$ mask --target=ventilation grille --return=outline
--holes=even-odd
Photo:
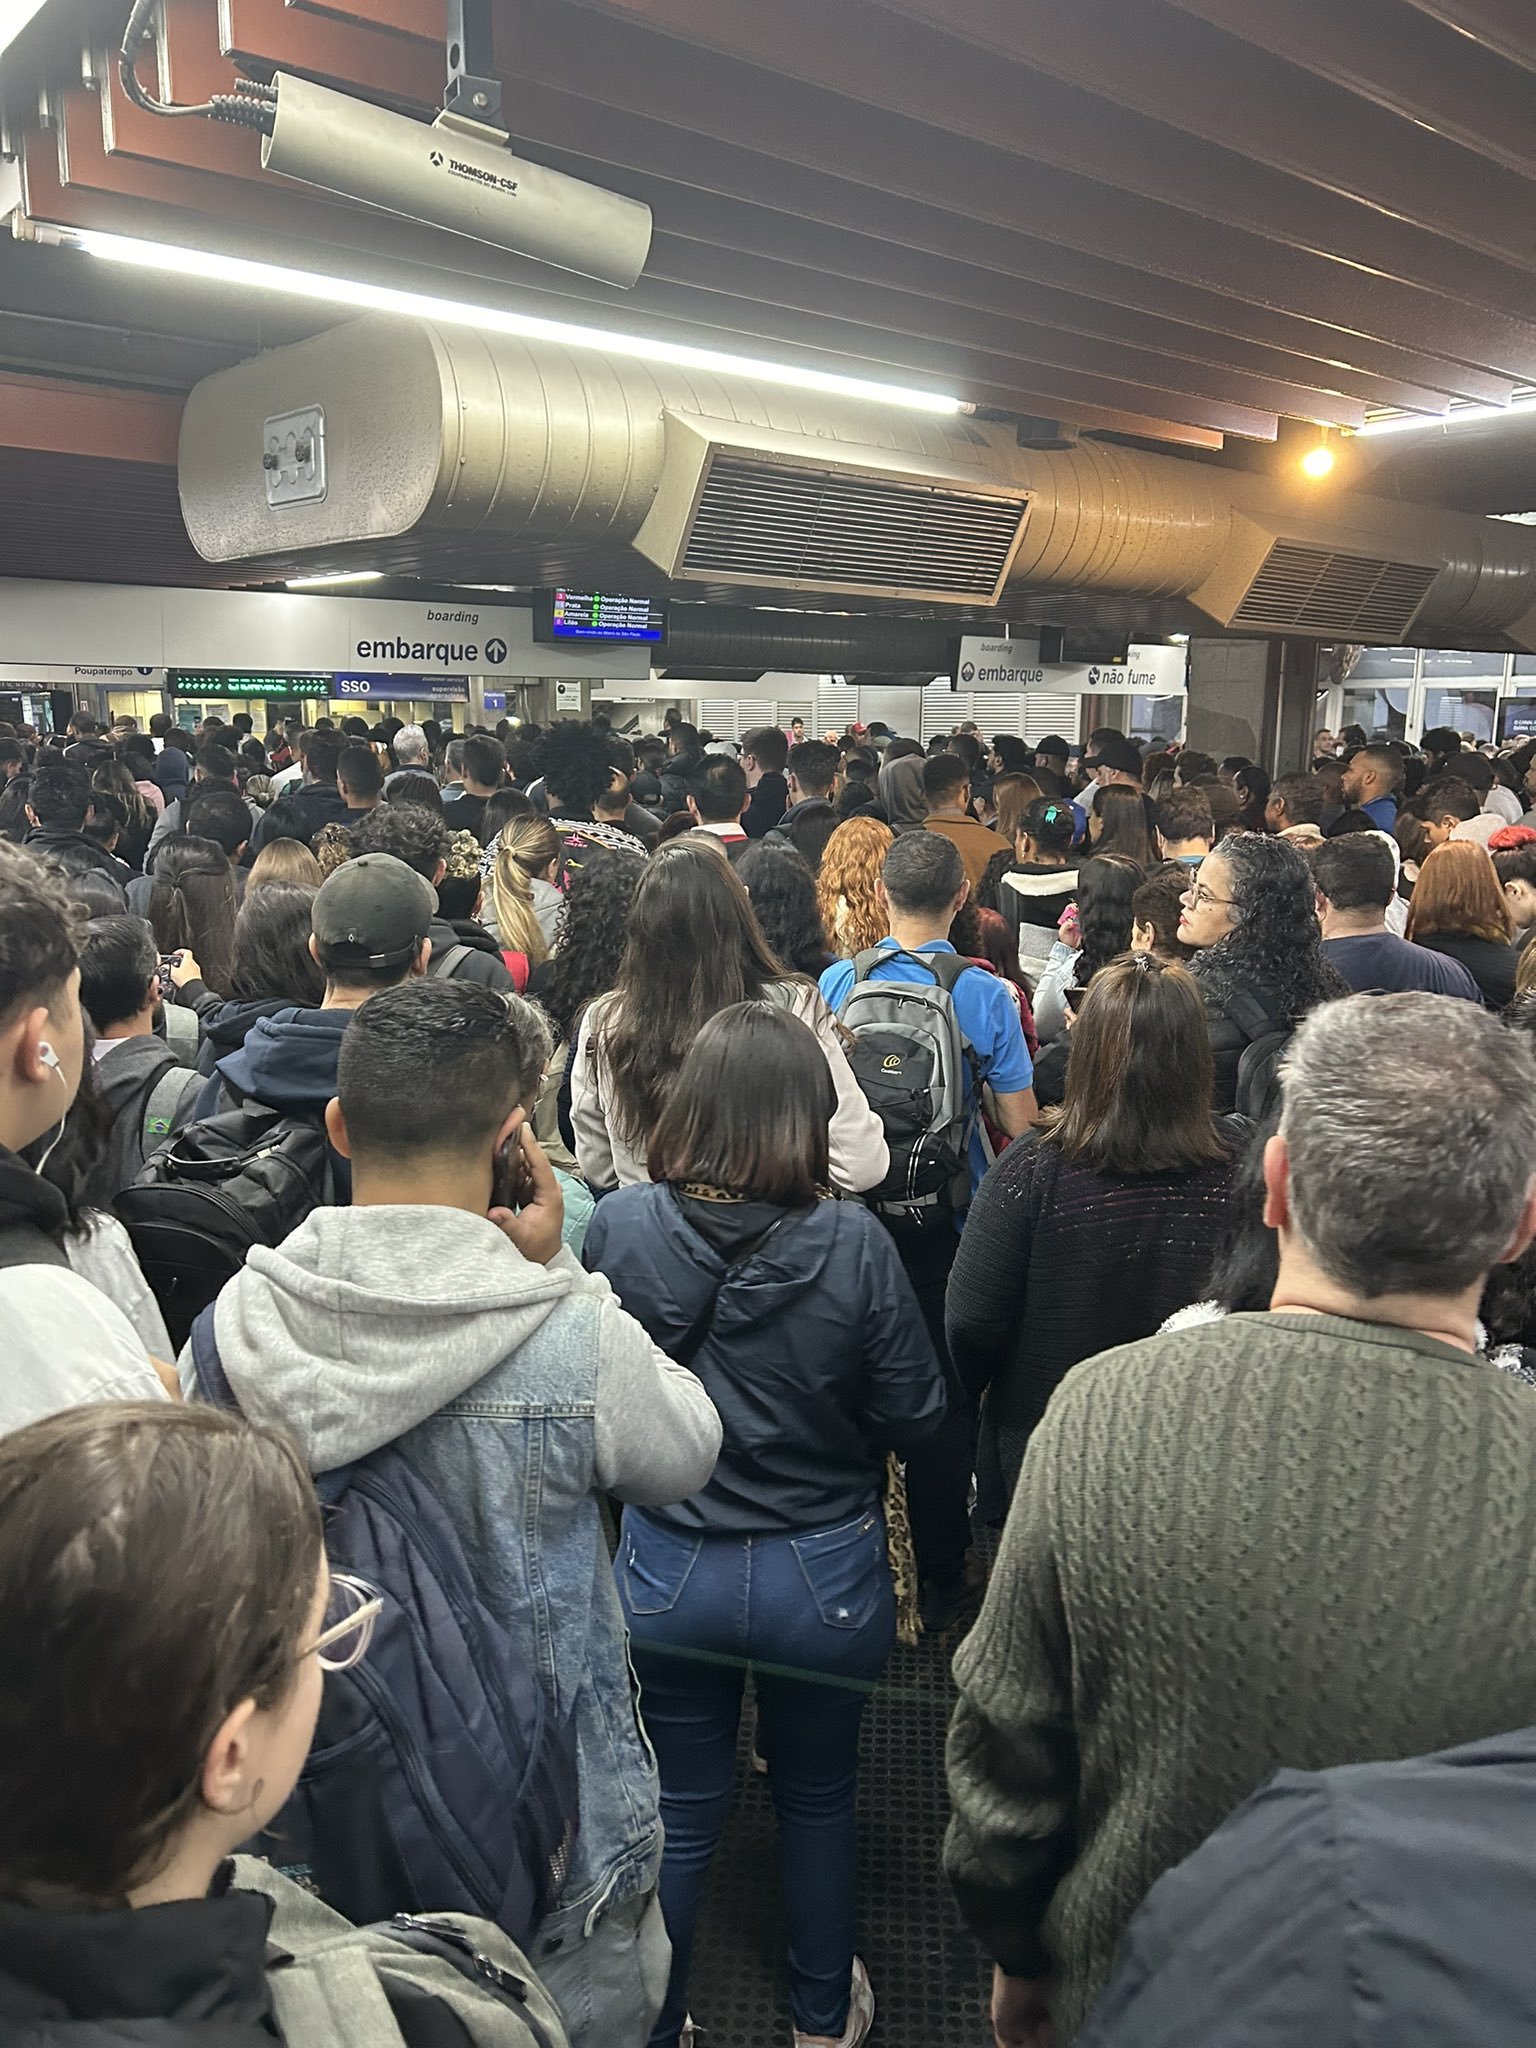
[[[773,464],[716,452],[693,518],[679,575],[696,578],[729,578],[748,583],[803,584],[872,595],[900,593],[991,603],[1001,586],[1022,532],[1027,500],[890,480],[862,472]]]
[[[1349,554],[1283,541],[1274,545],[1231,619],[1231,626],[1278,632],[1334,633],[1365,641],[1395,642],[1407,631],[1440,569],[1374,556]]]

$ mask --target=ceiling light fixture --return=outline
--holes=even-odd
[[[907,410],[951,416],[975,409],[954,396],[886,383],[879,380],[743,356],[720,350],[579,325],[357,280],[89,229],[60,228],[38,222],[30,236],[43,245],[75,249],[96,258],[134,268],[268,292],[279,292],[348,310],[382,312],[686,368],[891,405]]]
[[[1325,428],[1318,443],[1301,458],[1300,467],[1305,475],[1314,480],[1324,479],[1332,473],[1336,460],[1334,452],[1329,445]]]
[[[285,586],[291,592],[370,583],[382,580],[384,572],[374,570],[328,572],[288,579]]]
[[[1373,437],[1413,430],[1444,429],[1475,422],[1502,419],[1536,410],[1536,392],[1515,397],[1507,405],[1475,404],[1453,407],[1445,415],[1429,416],[1406,413],[1368,417],[1356,431],[1358,437]]]

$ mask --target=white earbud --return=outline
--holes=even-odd
[[[39,1041],[38,1056],[41,1062],[56,1073],[60,1073],[60,1062],[57,1054],[51,1044],[46,1041]]]

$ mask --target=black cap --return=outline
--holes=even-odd
[[[391,854],[370,853],[348,859],[325,880],[312,903],[312,930],[322,964],[330,970],[353,966],[377,969],[408,965],[419,950],[438,908],[435,891],[423,877]]]
[[[1034,743],[1033,750],[1036,756],[1045,755],[1063,760],[1069,759],[1071,749],[1069,743],[1061,736],[1052,734]]]
[[[1107,734],[1101,739],[1093,753],[1084,760],[1085,769],[1092,770],[1101,766],[1110,770],[1139,777],[1142,770],[1142,758],[1138,749],[1129,739],[1117,734]]]

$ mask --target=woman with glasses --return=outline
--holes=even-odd
[[[1244,1051],[1254,1040],[1292,1028],[1317,1003],[1351,993],[1347,984],[1323,955],[1311,871],[1300,851],[1280,838],[1242,832],[1231,834],[1206,856],[1184,896],[1177,938],[1196,952],[1190,966],[1205,999],[1214,1061],[1214,1104],[1219,1113],[1235,1108],[1238,1073]]]
[[[228,1858],[275,1817],[293,1790],[313,1737],[326,1671],[347,1668],[363,1654],[378,1606],[365,1587],[329,1576],[313,1483],[287,1437],[209,1408],[121,1402],[68,1410],[0,1440],[0,1873],[0,2039],[18,2044],[109,2042],[275,2048],[267,1979],[268,1901],[231,1884]],[[360,2021],[356,2041],[378,2038]]]
[[[988,1172],[970,1208],[947,1292],[946,1334],[956,1368],[967,1387],[987,1388],[981,1471],[1012,1494],[1031,1433],[1065,1373],[1084,1358],[1154,1333],[1167,1315],[1198,1298],[1210,1266],[1244,1126],[1220,1122],[1212,1111],[1212,1059],[1201,995],[1187,970],[1146,953],[1120,957],[1095,972],[1072,1022],[1063,1107],[1048,1111],[1040,1129],[1011,1144]]]

